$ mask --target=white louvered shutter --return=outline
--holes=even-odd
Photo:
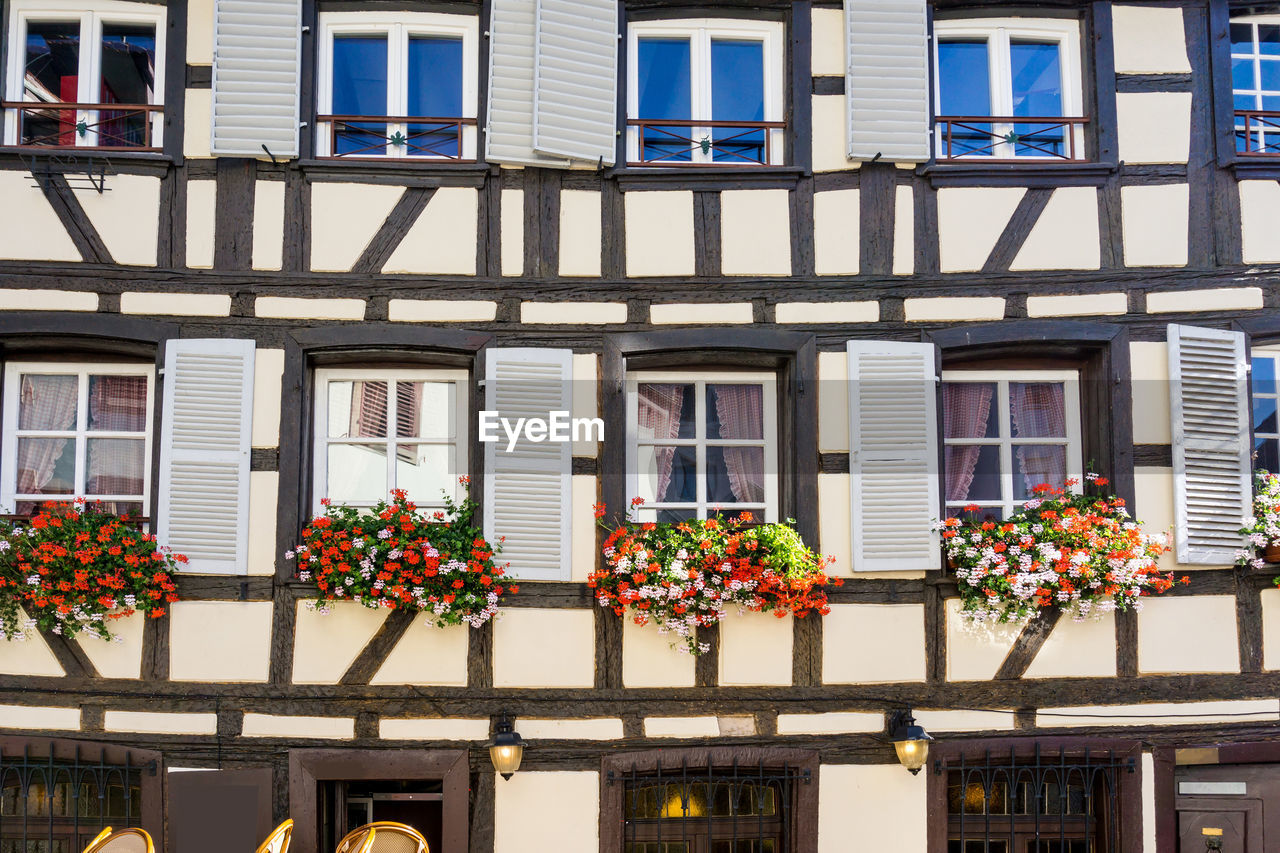
[[[617,124],[617,60],[618,28],[616,0],[537,0],[537,31],[535,45],[535,96],[533,118],[533,148],[539,152],[612,165],[614,161]]]
[[[1235,332],[1170,324],[1167,335],[1170,364],[1173,455],[1175,486],[1175,534],[1177,557],[1179,563],[1223,565],[1235,562],[1235,552],[1245,544],[1239,531],[1251,513],[1252,500],[1249,398],[1244,334]]]
[[[849,127],[848,154],[851,159],[871,159],[879,155],[886,161],[921,162],[930,159],[929,107],[929,47],[926,0],[844,0],[847,34],[847,58],[846,95]]]
[[[547,158],[534,151],[533,136],[536,64],[537,14],[537,0],[492,0],[490,27],[490,59],[487,121],[485,131],[486,160],[493,163],[530,165],[548,167],[570,165],[563,157]]]
[[[883,571],[937,569],[940,565],[937,535],[931,525],[939,516],[938,438],[935,351],[933,344],[877,341],[852,341],[848,342],[849,374],[853,567],[855,571]]]
[[[215,0],[212,94],[213,110],[211,151],[216,155],[266,156],[263,145],[276,157],[294,157],[298,155],[300,67],[301,0]]]
[[[173,339],[167,345],[163,393],[163,420],[159,495],[156,528],[159,541],[190,558],[185,570],[198,573],[245,574],[249,512],[249,479],[255,343],[251,340],[217,339]]]
[[[500,426],[498,442],[485,442],[484,526],[486,538],[505,537],[499,562],[510,563],[510,572],[517,578],[535,580],[568,580],[570,576],[572,442],[530,441],[522,436],[511,452],[507,452],[508,439]],[[571,411],[572,351],[567,349],[495,348],[486,352],[485,409],[508,419],[514,428],[517,418],[549,419],[552,411]]]

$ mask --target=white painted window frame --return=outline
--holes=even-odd
[[[328,12],[319,14],[318,21],[321,35],[317,66],[318,115],[332,114],[333,41],[335,35],[386,36],[388,41],[388,73],[387,112],[393,116],[406,116],[408,96],[408,41],[411,36],[441,36],[461,39],[463,45],[462,92],[463,118],[475,119],[477,115],[479,58],[479,21],[476,15],[398,12]],[[475,160],[477,148],[477,124],[463,126],[461,160]],[[408,154],[404,147],[387,143],[385,157],[419,160],[453,160],[442,156]],[[317,125],[317,151],[332,153],[332,134],[329,125]],[[408,124],[388,124],[387,136],[408,132]],[[359,156],[378,157],[375,152],[367,152]]]
[[[1256,391],[1253,382],[1253,371],[1251,363],[1249,381],[1250,415],[1250,421],[1253,426],[1253,442],[1250,449],[1252,454],[1257,440],[1262,439],[1273,443],[1280,444],[1280,428],[1275,432],[1259,432],[1255,422],[1254,407],[1258,399],[1269,399],[1276,400],[1278,409],[1280,409],[1280,394],[1265,392],[1260,393]],[[1276,370],[1280,370],[1280,344],[1251,347],[1250,355],[1253,362],[1263,358],[1273,361]],[[1276,416],[1280,420],[1280,410]]]
[[[1013,110],[1013,89],[1010,46],[1013,41],[1027,41],[1057,43],[1059,48],[1064,117],[1083,117],[1083,79],[1081,61],[1080,22],[1073,19],[992,18],[935,21],[933,29],[934,114],[941,115],[942,82],[938,52],[939,43],[949,40],[985,39],[988,45],[991,115],[1010,116]],[[1016,154],[1016,145],[1006,142],[997,144],[990,155],[971,155],[961,158],[978,161],[1006,159],[1054,161],[1060,159],[1049,155]],[[1084,126],[1076,125],[1072,131],[1078,159],[1085,157]],[[935,129],[935,145],[938,158],[946,155],[944,128],[940,126]],[[992,132],[996,134],[1012,133],[1013,123],[993,124]]]
[[[396,459],[395,448],[397,444],[454,446],[457,471],[452,479],[452,496],[455,501],[463,497],[458,478],[469,473],[468,449],[469,445],[468,390],[469,375],[466,370],[432,369],[322,368],[315,371],[315,404],[313,447],[313,512],[323,513],[322,500],[327,489],[327,449],[330,444],[352,444],[381,445],[388,449],[386,479],[389,493],[383,498],[390,501],[390,490],[396,488]],[[335,381],[388,382],[388,411],[387,436],[381,438],[353,439],[328,437],[329,383]],[[455,434],[453,438],[400,438],[396,436],[397,405],[393,405],[395,382],[448,382],[454,385]],[[443,499],[434,495],[409,495],[410,499],[421,507],[443,507]],[[374,502],[365,503],[353,502],[350,506],[372,506]]]
[[[1280,56],[1264,56],[1259,51],[1258,35],[1257,30],[1258,25],[1280,25],[1280,15],[1272,15],[1256,15],[1234,16],[1230,18],[1230,25],[1245,24],[1251,25],[1253,40],[1253,52],[1246,54],[1236,53],[1233,48],[1230,54],[1231,66],[1239,59],[1251,59],[1253,66],[1254,87],[1250,89],[1235,89],[1233,80],[1233,103],[1232,108],[1234,112],[1234,97],[1244,95],[1252,97],[1254,101],[1254,109],[1263,110],[1262,96],[1280,97],[1280,89],[1261,89],[1261,63],[1274,63],[1280,65]],[[1267,136],[1280,137],[1280,127],[1258,130],[1259,140],[1263,146],[1270,144],[1266,140]],[[1244,128],[1233,122],[1233,127],[1237,133]]]
[[[779,497],[778,474],[780,449],[777,428],[777,376],[767,372],[663,371],[636,371],[628,374],[626,385],[626,412],[627,486],[629,498],[639,495],[639,446],[688,446],[696,448],[697,481],[697,498],[695,502],[664,503],[645,503],[645,510],[696,510],[696,518],[703,519],[717,506],[708,501],[706,493],[707,447],[760,446],[764,448],[764,503],[737,503],[722,506],[726,511],[751,510],[758,520],[762,513],[764,522],[777,522],[779,518]],[[649,383],[693,384],[695,388],[695,438],[642,440],[638,437],[638,385]],[[706,439],[707,416],[705,387],[709,384],[717,385],[728,384],[762,385],[763,438],[759,440]]]
[[[713,39],[759,42],[763,44],[764,86],[764,121],[783,121],[785,110],[784,86],[785,70],[785,32],[782,22],[714,18],[633,22],[628,25],[627,119],[639,119],[638,44],[640,38],[690,38],[691,96],[690,136],[695,139],[711,135],[712,128],[698,125],[698,121],[712,121],[712,100],[711,43]],[[785,130],[772,128],[769,132],[769,165],[782,165],[785,161]],[[627,158],[633,163],[639,160],[639,129],[627,126]],[[713,153],[693,150],[689,164],[726,164],[713,161]],[[649,164],[657,166],[682,165],[673,161]]]
[[[87,469],[87,439],[144,439],[144,458],[143,491],[138,495],[92,495],[89,500],[140,502],[143,516],[149,515],[151,504],[153,429],[155,406],[155,371],[153,366],[135,363],[37,362],[11,362],[4,365],[3,409],[3,445],[0,449],[0,507],[6,513],[13,513],[19,501],[41,502],[86,497]],[[74,442],[75,464],[75,489],[72,495],[22,495],[17,493],[17,439],[26,437],[43,438],[71,438]],[[137,432],[88,430],[89,376],[145,376],[147,384],[145,430]],[[78,376],[76,424],[71,430],[20,430],[18,416],[21,379],[27,375],[74,375]]]
[[[1078,372],[1073,370],[970,370],[959,369],[942,371],[942,383],[996,383],[997,387],[993,407],[998,407],[998,438],[949,439],[945,437],[945,411],[940,432],[944,446],[996,446],[1000,448],[1001,501],[965,501],[946,504],[944,510],[948,515],[962,506],[974,504],[984,508],[998,508],[1006,518],[1023,503],[1014,498],[1013,449],[1023,445],[1058,445],[1066,447],[1067,477],[1078,481],[1069,491],[1080,493],[1083,476],[1080,380]],[[1009,387],[1011,383],[1063,383],[1067,435],[1064,440],[1057,438],[1013,438],[1009,400]],[[946,493],[944,483],[943,498]]]
[[[5,101],[26,101],[24,86],[27,30],[29,21],[46,22],[80,21],[80,47],[77,100],[81,103],[97,103],[101,69],[101,36],[103,23],[148,24],[155,26],[156,39],[155,76],[152,98],[153,105],[164,106],[166,42],[166,6],[115,0],[82,0],[72,3],[43,0],[13,0],[9,4],[8,37],[8,67],[6,71]],[[151,147],[161,147],[163,143],[164,112],[152,112],[150,116]],[[16,110],[6,110],[4,145],[18,145]],[[77,135],[76,148],[97,146],[97,132],[91,127],[82,138]],[[98,119],[96,110],[78,110],[76,119],[93,126]]]

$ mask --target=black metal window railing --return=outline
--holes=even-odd
[[[774,134],[786,129],[786,121],[727,121],[668,119],[630,119],[627,123],[637,134],[638,150],[634,165],[699,165],[763,166],[773,164],[776,145]]]
[[[475,118],[335,115],[319,115],[316,120],[323,132],[323,156],[341,159],[433,158],[459,161],[472,159],[467,156],[466,131],[478,124]]]
[[[161,105],[68,103],[54,102],[0,101],[0,106],[16,123],[16,137],[18,146],[38,148],[86,148],[91,150],[157,152],[162,150],[156,145],[155,126],[163,109]]]
[[[809,771],[785,765],[741,764],[734,762],[729,767],[659,768],[640,772],[635,769],[623,774],[608,773],[609,784],[623,784],[623,853],[791,853],[793,846],[794,785],[811,783]]]
[[[1244,155],[1261,156],[1280,156],[1280,111],[1270,110],[1235,110],[1235,131],[1237,153]]]
[[[70,758],[34,757],[24,748],[20,755],[0,754],[0,853],[78,853],[105,827],[121,828],[141,826],[142,820],[142,776],[144,768],[130,762],[126,753],[123,765],[85,759],[78,747]]]
[[[1043,158],[1055,160],[1078,161],[1085,159],[1083,146],[1078,138],[1090,120],[1086,117],[939,116],[934,120],[939,136],[938,160],[974,159],[1012,159]]]
[[[1135,760],[1107,750],[1069,753],[1064,749],[1045,755],[1037,743],[1033,756],[987,753],[975,761],[964,757],[935,763],[935,773],[945,776],[947,795],[947,853],[1121,853],[1119,793],[1124,776],[1135,773]]]

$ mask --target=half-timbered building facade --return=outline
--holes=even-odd
[[[0,511],[20,515],[48,496],[86,495],[147,516],[162,541],[191,558],[164,618],[122,620],[119,643],[38,633],[0,644],[0,853],[76,853],[104,822],[145,826],[163,851],[247,848],[289,816],[300,853],[330,852],[346,827],[378,819],[411,821],[443,852],[806,853],[860,850],[1112,853],[1271,849],[1280,844],[1280,597],[1271,572],[1234,567],[1254,467],[1280,466],[1280,5],[1223,0],[972,2],[968,0],[369,0],[2,0],[0,57]],[[1171,532],[1165,566],[1190,580],[1134,612],[967,630],[931,522],[970,503],[1005,515],[1026,500],[1031,482],[1102,473],[1150,529]],[[795,525],[843,579],[824,618],[735,615],[699,636],[710,652],[695,658],[597,604],[585,581],[601,555],[593,504],[620,515],[638,495],[651,519],[692,518],[729,506]],[[428,504],[467,475],[521,588],[484,628],[432,628],[406,614],[339,604],[320,614],[287,556],[322,499],[367,504],[400,487]],[[481,442],[481,410],[526,410],[601,419],[603,432],[556,444]],[[936,740],[918,776],[898,764],[887,728],[905,708]],[[505,716],[529,744],[518,773],[499,779],[484,747]]]

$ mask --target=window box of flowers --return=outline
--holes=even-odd
[[[1078,619],[1115,610],[1141,609],[1141,598],[1169,590],[1176,581],[1173,575],[1159,571],[1157,561],[1168,549],[1163,536],[1147,535],[1140,522],[1130,517],[1122,498],[1098,493],[1109,481],[1090,473],[1086,478],[1094,494],[1076,494],[1069,490],[1078,483],[1069,479],[1062,488],[1043,484],[1034,487],[1035,497],[1004,521],[948,518],[938,524],[949,564],[953,569],[962,601],[962,614],[971,622],[1008,622],[1036,616],[1045,608],[1060,607]]]
[[[167,605],[179,600],[171,573],[188,559],[161,546],[126,515],[119,517],[81,499],[73,502],[45,502],[31,518],[0,519],[0,633],[7,639],[23,639],[33,630],[48,631],[70,639],[83,632],[107,640],[112,640],[111,622],[142,612],[155,619],[165,615]]]
[[[672,635],[673,646],[696,656],[707,651],[708,645],[697,641],[696,627],[719,624],[732,606],[741,611],[772,612],[780,618],[790,614],[802,618],[811,613],[829,613],[825,586],[843,583],[825,573],[833,559],[821,557],[807,547],[791,525],[774,523],[752,526],[749,511],[736,516],[665,523],[628,521],[612,529],[603,545],[603,566],[591,573],[588,583],[599,605],[621,616],[628,612],[637,625],[655,624],[660,633]],[[596,505],[596,518],[604,518],[604,505]],[[637,498],[631,502],[637,507],[643,502]]]
[[[503,595],[518,593],[518,587],[504,580],[505,567],[494,561],[502,546],[487,542],[474,520],[477,504],[470,498],[469,487],[467,497],[459,504],[446,497],[445,509],[428,513],[409,500],[404,490],[391,491],[392,500],[367,508],[336,505],[323,500],[324,514],[312,519],[302,533],[302,543],[285,556],[296,560],[296,578],[316,585],[320,610],[330,601],[351,601],[370,608],[400,609],[424,613],[428,621],[439,627],[464,624],[478,628],[497,614]]]
[[[1266,564],[1280,563],[1280,475],[1259,469],[1254,476],[1254,491],[1251,517],[1240,532],[1249,539],[1247,547],[1237,552],[1237,565],[1246,568],[1262,569]]]

